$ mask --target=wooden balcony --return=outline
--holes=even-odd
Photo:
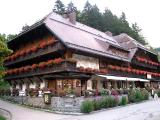
[[[111,75],[125,77],[129,77],[136,78],[147,79],[147,74],[142,74],[144,75],[140,74],[135,74],[127,72],[118,71],[112,70],[108,70],[108,74]],[[160,81],[160,77],[154,76],[153,75],[151,79],[148,80],[159,81]]]
[[[24,56],[19,57],[12,61],[10,61],[4,62],[4,65],[7,66],[14,64],[18,64],[17,63],[33,59],[37,57],[39,57],[47,54],[57,52],[55,51],[63,50],[64,49],[63,45],[59,42],[56,42],[54,45],[48,46],[42,49],[39,49],[35,52],[33,52],[29,54],[27,54]]]
[[[157,66],[152,65],[144,62],[143,63],[138,61],[139,60],[134,59],[133,61],[132,59],[132,64],[134,64],[138,66],[152,69],[157,69]]]
[[[41,75],[45,75],[58,72],[69,71],[73,71],[77,72],[78,71],[76,67],[76,63],[75,63],[68,61],[63,61],[62,63],[58,64],[56,64],[42,68],[37,68],[34,70],[28,70],[27,72],[15,74],[7,75],[5,77],[6,80],[13,79],[28,77]]]
[[[108,74],[118,76],[124,77],[128,77],[139,78],[146,79],[147,75],[145,74],[146,75],[142,75],[138,74],[140,75],[136,74],[135,74],[127,72],[117,71],[113,70],[109,70],[108,73]]]

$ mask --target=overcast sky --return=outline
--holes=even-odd
[[[160,21],[160,13],[159,15],[160,9],[160,1],[158,0],[88,0],[91,4],[97,4],[97,5],[100,9],[102,11],[106,8],[110,8],[112,12],[117,15],[120,16],[122,11],[126,13],[127,19],[130,23],[132,23],[137,22],[139,26],[143,29],[143,34],[146,38],[149,43],[154,47],[160,47],[160,39],[159,35]],[[19,33],[22,27],[26,24],[30,25],[37,21],[50,12],[51,12],[54,5],[55,0],[0,0],[0,6],[1,4],[0,11],[0,33],[11,34]],[[72,2],[79,8],[77,9],[82,9],[86,1],[86,0],[72,0]],[[70,0],[69,0],[61,0],[66,4],[70,2]]]

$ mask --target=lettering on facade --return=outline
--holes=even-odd
[[[83,55],[73,54],[73,58],[77,61],[77,67],[79,67],[83,66],[84,68],[88,68],[99,69],[99,59],[91,57],[88,57]]]

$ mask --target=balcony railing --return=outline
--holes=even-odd
[[[38,49],[37,51],[29,53],[24,56],[17,57],[17,58],[11,61],[5,61],[4,65],[7,66],[18,63],[19,62],[20,62],[32,59],[37,57],[51,53],[52,53],[59,50],[63,50],[64,48],[60,42],[57,42],[54,44],[41,49]]]
[[[153,80],[157,80],[160,79],[160,73],[156,72],[145,71],[143,70],[128,68],[124,67],[116,66],[109,65],[108,68],[108,74],[118,76],[127,77],[131,77],[138,78],[147,79],[147,74],[151,75],[151,79]]]
[[[136,65],[141,66],[146,68],[157,69],[157,66],[153,65],[143,62],[143,63],[138,61],[135,59],[131,61],[133,62],[132,63]]]
[[[65,60],[58,64],[53,64],[49,66],[43,67],[43,66],[35,68],[36,69],[29,69],[24,71],[26,72],[20,73],[19,72],[12,74],[14,73],[10,74],[7,74],[5,77],[6,81],[8,79],[12,79],[21,78],[33,76],[48,74],[57,72],[66,71],[77,71],[76,64],[76,63],[68,61]]]
[[[145,75],[139,74],[135,74],[126,72],[118,71],[110,70],[109,69],[108,74],[116,76],[126,77],[139,78],[146,79],[146,75],[147,77],[146,73]]]

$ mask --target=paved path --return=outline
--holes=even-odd
[[[102,112],[98,112],[93,114],[77,116],[69,115],[63,115],[51,113],[25,108],[17,105],[6,102],[0,100],[0,108],[3,108],[10,111],[11,112],[13,116],[13,120],[160,120],[160,98],[159,100],[155,100],[142,103],[119,108],[108,110]]]

